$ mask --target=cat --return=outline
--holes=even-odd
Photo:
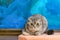
[[[47,33],[49,35],[48,33],[48,22],[46,18],[47,17],[45,17],[40,14],[36,14],[32,15],[32,16],[28,18],[26,25],[25,23],[25,27],[22,31],[22,34],[25,35],[41,35],[45,33]],[[52,33],[54,31],[52,30],[51,29],[52,32],[49,32],[51,35]]]

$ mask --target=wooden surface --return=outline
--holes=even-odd
[[[21,34],[23,32],[19,29],[0,29],[0,36],[17,36]]]
[[[19,29],[0,29],[0,40],[18,40],[18,35],[20,35],[22,31]]]
[[[18,40],[18,36],[0,36],[0,40]]]
[[[22,32],[22,30],[18,29],[0,29],[0,36],[17,36],[21,34]],[[60,32],[60,30],[56,30],[54,31],[55,33],[58,32],[56,33]]]

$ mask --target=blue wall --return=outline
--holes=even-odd
[[[11,29],[9,28],[19,29],[23,29],[24,27],[25,22],[26,23],[28,17],[32,15],[37,13],[41,14],[47,18],[48,22],[48,27],[49,29],[60,30],[60,0],[0,0],[0,28],[9,29],[7,28]]]
[[[26,23],[27,18],[31,15],[30,12],[31,1],[30,0],[24,1],[26,0],[0,0],[0,28],[8,28],[6,29],[10,28],[14,28],[17,29],[22,28],[20,29],[24,28],[24,24]]]

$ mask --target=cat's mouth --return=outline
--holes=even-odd
[[[33,33],[38,31],[38,28],[37,30],[33,28],[28,28],[30,32],[34,32]]]
[[[29,31],[34,33],[35,31],[36,30],[30,29],[29,30]]]
[[[35,32],[35,30],[30,30],[31,32]]]

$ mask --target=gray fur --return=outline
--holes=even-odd
[[[33,16],[29,17],[24,29],[22,30],[24,31],[22,31],[24,35],[40,35],[44,33],[47,29],[48,25],[47,19],[43,16],[38,14],[34,14],[36,15],[31,15]]]

